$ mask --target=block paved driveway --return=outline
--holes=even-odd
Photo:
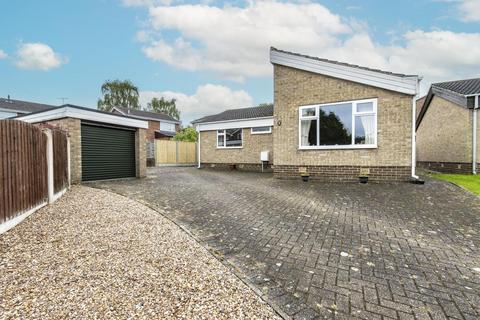
[[[373,319],[480,319],[480,199],[454,186],[443,182],[429,181],[423,186],[408,184],[341,184],[277,180],[266,174],[209,171],[192,168],[152,168],[147,179],[103,182],[96,185],[147,203],[188,230],[203,244],[240,274],[268,300],[285,314],[299,319],[322,318],[347,319],[356,318]]]

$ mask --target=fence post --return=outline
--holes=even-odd
[[[54,200],[54,174],[53,169],[54,171],[53,156],[53,142],[52,131],[49,129],[45,129],[44,132],[46,134],[47,140],[47,153],[46,151],[47,157],[47,170],[48,192],[48,202],[53,204]]]
[[[179,141],[175,141],[176,143],[176,159],[175,164],[178,164],[179,162]]]

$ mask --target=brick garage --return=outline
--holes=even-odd
[[[71,159],[71,175],[72,183],[79,183],[85,180],[96,180],[95,176],[101,179],[131,177],[144,177],[146,173],[146,154],[145,145],[147,122],[109,113],[101,112],[93,109],[69,105],[65,105],[60,107],[41,112],[30,114],[17,119],[32,123],[47,123],[56,125],[68,132],[70,137]],[[109,133],[114,136],[116,132],[126,133],[132,137],[129,142],[118,140],[114,141],[102,140],[91,148],[98,148],[89,154],[99,153],[98,158],[91,160],[99,161],[90,169],[91,173],[87,175],[83,167],[87,163],[85,154],[82,160],[82,139],[85,146],[89,146],[82,135],[82,131],[88,128],[97,128],[102,132]],[[126,165],[118,156],[112,155],[116,152],[131,158]],[[113,145],[117,145],[116,149],[111,150],[112,156],[105,152]]]

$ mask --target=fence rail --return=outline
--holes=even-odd
[[[196,143],[194,142],[175,141],[165,140],[156,140],[156,154],[155,158],[156,162],[156,165],[187,165],[196,163]]]
[[[51,185],[55,185],[55,192],[61,191],[67,187],[69,182],[68,161],[68,142],[66,133],[55,129],[52,133],[52,139],[39,128],[28,123],[12,120],[0,120],[0,233],[11,227],[5,227],[5,223],[10,221],[35,209],[49,201],[49,161],[53,164],[53,181]],[[53,156],[49,158],[49,144],[54,149]]]

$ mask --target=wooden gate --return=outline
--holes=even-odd
[[[196,162],[196,143],[194,142],[173,141],[167,140],[156,140],[156,165],[194,165]]]

